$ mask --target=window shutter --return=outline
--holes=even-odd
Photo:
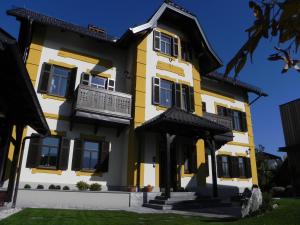
[[[27,168],[35,168],[39,166],[40,162],[41,151],[40,146],[40,142],[41,138],[31,138],[30,141],[27,158],[26,167]],[[30,136],[34,136],[34,134]]]
[[[219,178],[223,177],[222,161],[222,156],[221,155],[217,155],[219,156],[216,156],[217,160],[217,170],[218,176]]]
[[[75,89],[75,85],[77,74],[77,68],[73,68],[71,71],[70,79],[68,88],[68,92],[66,97],[69,99],[70,99],[74,96],[73,95]]]
[[[114,91],[115,89],[115,81],[112,79],[108,79],[107,89],[111,91]]]
[[[160,101],[160,80],[159,78],[153,77],[152,80],[152,103],[155,105],[159,105]]]
[[[108,172],[109,162],[109,156],[110,142],[104,141],[103,141],[101,146],[102,150],[101,148],[101,153],[99,159],[98,168],[97,170],[101,172]]]
[[[231,155],[230,160],[230,173],[232,178],[238,178],[239,176],[239,170],[238,161],[238,157],[232,157]]]
[[[159,51],[160,51],[160,40],[161,36],[160,32],[154,30],[153,33],[154,37],[153,35],[153,46],[154,50]]]
[[[246,157],[244,159],[245,164],[245,168],[246,172],[245,170],[246,178],[251,178],[252,176],[251,167],[251,163],[250,158]]]
[[[202,112],[206,112],[206,102],[202,102]]]
[[[75,139],[74,142],[73,156],[72,163],[72,170],[77,171],[81,170],[81,160],[83,152],[82,153],[83,148],[83,144],[82,140],[78,139]]]
[[[178,38],[173,37],[172,40],[173,47],[172,52],[173,56],[178,57]]]
[[[42,71],[40,77],[38,89],[39,94],[40,93],[47,93],[48,91],[49,79],[51,72],[52,65],[47,63],[44,63],[42,67]]]
[[[248,131],[247,124],[246,113],[244,112],[240,112],[241,120],[241,127],[243,132],[247,132]]]
[[[58,169],[63,170],[67,170],[68,166],[69,153],[70,143],[70,139],[64,138],[64,136],[61,140],[60,150],[59,159]]]
[[[205,171],[206,177],[209,177],[209,164],[208,157],[208,153],[205,153]]]
[[[195,110],[194,94],[194,89],[193,87],[189,87],[189,91],[188,92],[189,96],[188,107],[188,111],[190,112],[194,112]]]
[[[191,172],[193,173],[197,173],[198,170],[197,165],[197,156],[196,145],[192,145],[191,148],[192,146],[191,163]]]
[[[178,108],[181,108],[181,85],[178,83],[173,83],[173,105]]]
[[[82,73],[81,76],[81,84],[86,85],[90,85],[90,75],[86,73]]]

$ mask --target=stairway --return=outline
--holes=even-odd
[[[199,196],[194,192],[171,192],[171,197],[167,199],[164,195],[158,196],[153,200],[151,200],[143,205],[144,207],[161,210],[174,210],[195,209],[203,208],[224,207],[231,206],[231,204],[229,203],[222,203],[220,199],[216,198],[212,198],[208,196]]]

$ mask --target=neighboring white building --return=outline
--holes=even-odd
[[[127,191],[129,187],[143,188],[148,185],[154,186],[154,190],[158,191],[165,187],[164,143],[159,132],[147,132],[141,135],[135,129],[174,106],[188,112],[225,126],[232,131],[233,137],[215,139],[218,149],[216,156],[219,189],[223,189],[229,192],[241,192],[245,188],[257,183],[257,177],[253,133],[248,96],[249,92],[265,96],[259,89],[212,72],[222,65],[220,59],[216,56],[195,16],[173,3],[163,3],[157,12],[144,24],[130,29],[119,39],[115,40],[104,31],[96,27],[84,28],[22,8],[10,10],[8,14],[16,17],[20,22],[20,47],[27,58],[26,65],[53,136],[42,139],[34,139],[26,143],[20,180],[22,186],[29,183],[33,188],[42,183],[46,188],[51,184],[74,187],[78,181],[97,182],[101,184],[104,190],[120,190]],[[170,179],[172,191],[183,189],[206,192],[211,189],[213,172],[210,152],[202,140],[194,141],[186,137],[178,136],[171,148]],[[25,136],[31,136],[34,131],[28,127]]]

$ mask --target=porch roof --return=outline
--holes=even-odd
[[[201,138],[205,138],[209,136],[213,136],[217,135],[224,134],[231,131],[229,128],[225,127],[214,122],[204,118],[175,107],[172,107],[159,115],[147,121],[140,126],[136,128],[136,131],[149,131],[153,132],[174,134],[176,135],[194,137]]]

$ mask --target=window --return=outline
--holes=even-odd
[[[245,166],[244,158],[240,157],[238,159],[238,163],[239,177],[246,177],[246,173]]]
[[[178,83],[173,83],[175,82],[164,80],[153,76],[152,81],[152,104],[162,106],[167,108],[173,106],[183,109],[190,112],[194,112],[194,91],[193,87]]]
[[[77,171],[82,171],[80,170],[87,171],[106,172],[108,171],[109,161],[109,155],[110,143],[106,141],[97,141],[89,140],[75,139],[74,146],[72,165],[72,170]]]
[[[59,146],[60,142],[60,138],[56,137],[46,137],[41,140],[41,153],[40,164],[41,166],[50,167],[56,167],[58,160]]]
[[[54,169],[66,170],[68,166],[70,140],[64,137],[58,136],[50,136],[43,138],[38,137],[34,133],[31,137],[29,146],[28,151],[26,166],[28,168],[32,168],[45,167],[49,168]]]
[[[189,145],[187,144],[183,146],[184,150],[184,173],[187,174],[195,173],[197,171],[196,152],[196,147],[193,145]]]
[[[178,57],[178,38],[167,35],[158,31],[154,30],[153,33],[153,47],[155,51],[158,51],[165,54],[175,56],[173,57]]]
[[[160,85],[160,105],[164,106],[165,107],[171,107],[172,105],[172,87],[173,83],[169,81],[163,80],[161,78]]]
[[[38,91],[41,93],[46,93],[50,95],[61,97],[67,97],[71,95],[74,89],[75,81],[76,78],[77,68],[71,69],[49,64],[48,63],[44,63],[40,79]]]
[[[182,97],[181,104],[182,102],[181,106],[182,104],[182,109],[187,110],[188,108],[188,100],[189,96],[188,91],[188,86],[184,85],[182,85],[182,91],[181,89],[182,93]]]
[[[113,91],[115,90],[115,84],[114,80],[106,78],[107,77],[103,77],[96,75],[91,75],[86,73],[82,73],[81,78],[81,84],[86,85],[97,88],[110,90]]]
[[[217,111],[218,115],[231,117],[232,121],[233,130],[238,131],[247,132],[247,125],[246,116],[245,112],[242,112],[237,110],[229,109],[225,107],[221,106],[217,106]]]
[[[163,34],[161,34],[161,52],[165,54],[171,55],[171,37]]]
[[[223,177],[230,177],[229,168],[229,157],[225,156],[220,157],[222,158],[222,165]]]
[[[93,170],[97,168],[98,160],[100,153],[101,149],[100,151],[101,144],[97,142],[85,141],[83,143],[83,156],[82,165],[82,169],[87,170]]]
[[[192,60],[192,50],[190,46],[187,42],[181,40],[181,58],[186,61],[191,62]]]

